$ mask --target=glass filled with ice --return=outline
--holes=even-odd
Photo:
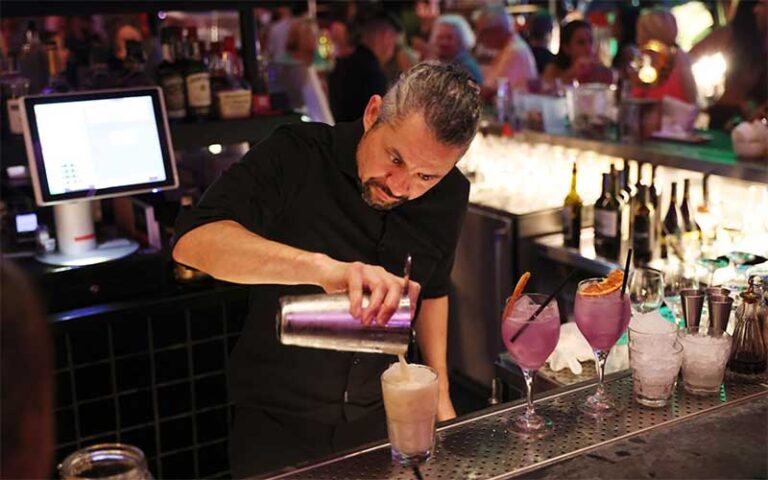
[[[723,380],[726,364],[729,358],[732,344],[732,337],[723,331],[707,327],[689,327],[680,331],[679,337],[683,347],[683,362],[682,366],[684,387],[687,392],[696,395],[710,395],[719,393],[721,384]]]
[[[414,465],[425,461],[430,457],[434,447],[435,423],[438,398],[438,376],[435,370],[427,366],[401,362],[391,365],[381,376],[382,391],[387,421],[388,436],[390,441],[392,458],[403,465]]]
[[[662,341],[657,343],[651,342],[630,342],[630,365],[632,373],[634,398],[640,404],[647,407],[656,408],[666,406],[672,395],[681,366],[683,358],[683,348],[681,342],[674,342],[670,344]]]

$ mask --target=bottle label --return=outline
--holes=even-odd
[[[188,103],[190,107],[210,107],[211,103],[210,74],[205,72],[188,75],[186,78],[186,83],[188,99]]]
[[[618,236],[618,227],[619,217],[618,212],[600,209],[595,209],[594,216],[595,234],[603,237],[614,238]]]
[[[186,115],[185,109],[184,86],[183,78],[179,75],[173,75],[164,77],[160,80],[160,84],[163,90],[167,113],[170,118],[180,118]]]
[[[252,91],[245,89],[239,89],[237,90],[224,90],[217,93],[219,113],[220,118],[225,119],[247,118],[251,115],[252,101]]]

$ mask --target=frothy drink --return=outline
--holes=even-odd
[[[388,434],[392,449],[393,458],[404,464],[416,463],[428,459],[433,447],[436,411],[438,396],[438,384],[436,371],[427,366],[412,364],[405,365],[399,362],[390,366],[381,376],[383,396],[387,420]]]

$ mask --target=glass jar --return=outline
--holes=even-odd
[[[122,480],[153,480],[152,476],[148,469],[145,457],[141,450],[129,445],[117,443],[105,443],[84,448],[69,455],[58,467],[59,473],[62,479],[99,479]]]
[[[727,366],[731,371],[742,374],[762,374],[766,369],[767,361],[767,354],[761,317],[762,304],[760,295],[756,292],[751,278],[748,290],[741,294],[742,304],[737,311],[736,326],[734,330],[732,352]]]

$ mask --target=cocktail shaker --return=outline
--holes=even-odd
[[[401,298],[399,306],[386,325],[380,325],[374,322],[369,325],[364,325],[349,313],[350,301],[347,293],[325,295],[321,294],[282,297],[277,315],[277,335],[280,342],[287,345],[344,351],[379,353],[397,355],[406,353],[412,335],[410,301],[406,294]],[[369,302],[369,295],[364,295],[362,307],[366,308]]]

